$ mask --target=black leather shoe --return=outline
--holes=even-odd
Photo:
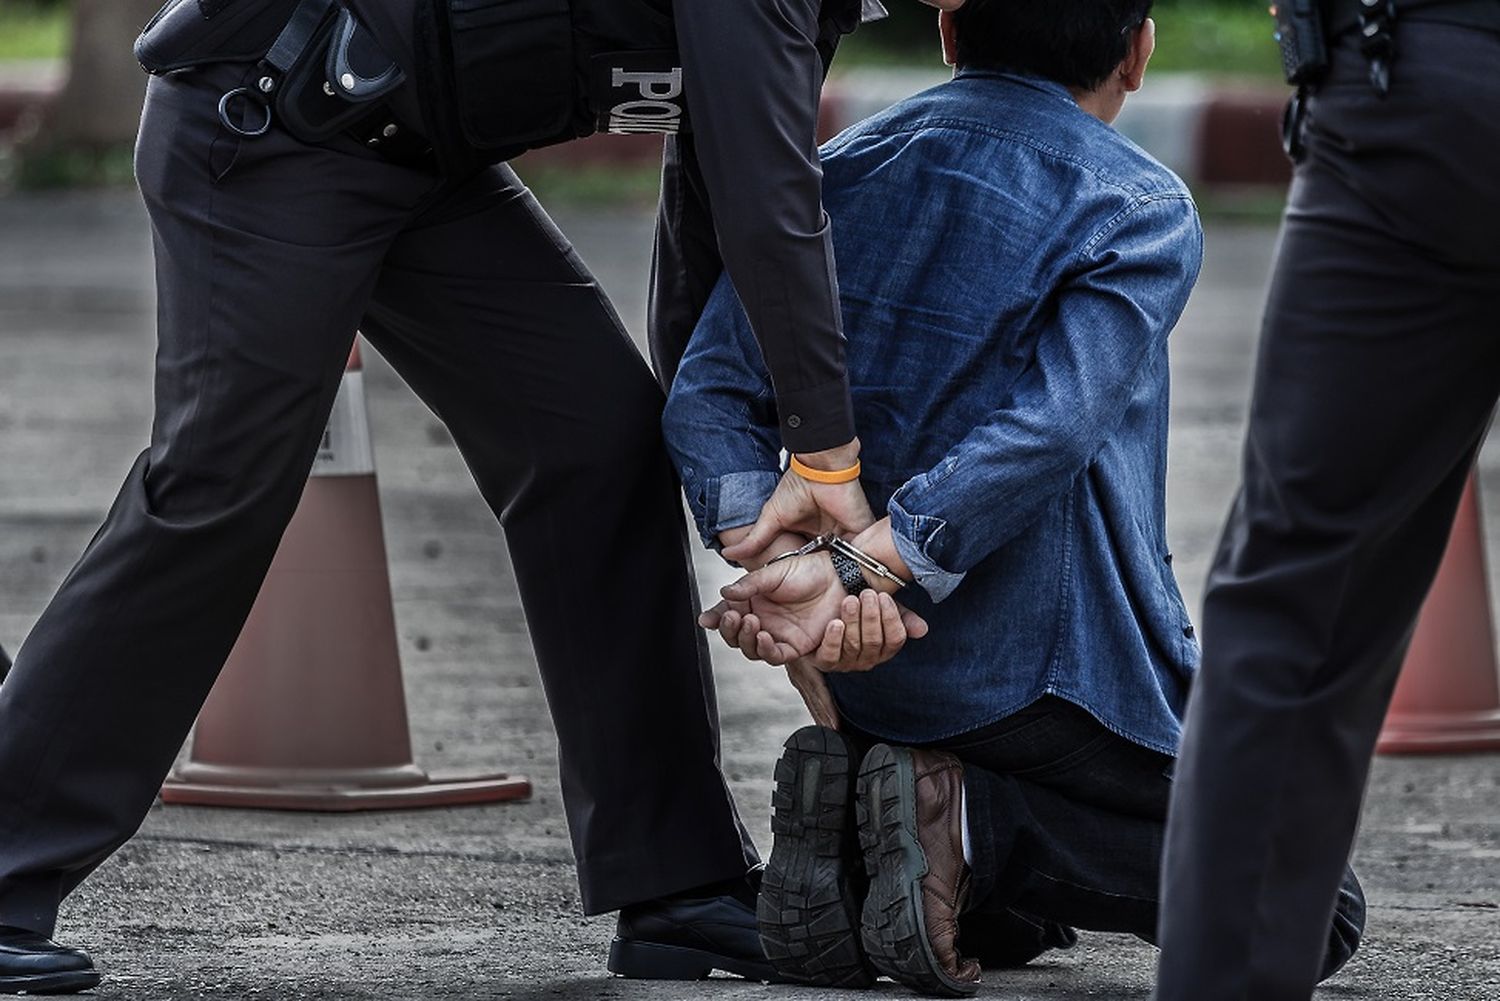
[[[767,981],[777,979],[761,948],[754,909],[742,896],[750,897],[748,885],[742,894],[726,891],[683,895],[626,907],[620,912],[616,935],[609,950],[608,971],[626,978],[666,980],[699,980],[718,970],[754,980]]]
[[[88,955],[82,951],[61,946],[34,932],[0,925],[0,994],[68,994],[90,989],[100,984],[100,977]]]
[[[857,748],[835,729],[809,725],[791,734],[776,765],[772,815],[773,847],[762,881],[758,912],[762,945],[776,972],[791,982],[827,987],[868,988],[876,981],[861,944],[861,909],[866,886],[854,815],[854,798],[859,762]]]

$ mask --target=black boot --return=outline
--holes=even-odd
[[[854,813],[854,795],[859,763],[857,748],[836,730],[810,725],[792,733],[776,766],[772,826],[775,841],[762,882],[758,911],[762,944],[777,973],[793,982],[827,987],[868,988],[876,978],[861,946],[861,912],[866,884]]]

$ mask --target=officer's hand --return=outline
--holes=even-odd
[[[755,524],[745,537],[723,551],[724,558],[742,563],[768,550],[780,534],[795,533],[811,537],[831,532],[846,535],[858,534],[874,523],[875,519],[858,479],[841,485],[816,483],[788,470],[763,508]],[[852,466],[854,458],[846,460]]]
[[[799,549],[808,541],[808,537],[795,533],[786,532],[777,535],[768,546],[761,550],[735,559],[735,563],[749,571],[760,569],[776,557]],[[745,526],[722,531],[717,538],[724,552],[734,548],[751,533],[751,526]]]

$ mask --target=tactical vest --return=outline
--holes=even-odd
[[[678,55],[671,0],[422,0],[433,5],[437,62],[445,68],[444,81],[451,90],[452,125],[464,144],[485,159],[506,159],[517,153],[599,133],[678,133],[689,128],[682,65]],[[822,0],[823,34],[851,32],[859,23],[865,0]]]

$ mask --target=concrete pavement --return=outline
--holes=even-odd
[[[430,771],[505,767],[532,775],[538,792],[530,803],[411,813],[329,816],[158,807],[137,836],[68,902],[59,936],[92,949],[106,975],[101,998],[532,999],[798,999],[820,992],[722,980],[709,985],[632,983],[605,978],[602,960],[613,922],[581,919],[558,795],[555,747],[501,540],[444,429],[372,352],[367,375],[416,754]],[[93,531],[148,431],[153,314],[148,229],[132,194],[115,193],[0,199],[0,641],[13,650]],[[1357,858],[1372,904],[1367,946],[1321,997],[1467,1000],[1500,998],[1500,777],[1494,757],[1385,759],[1377,763]],[[1204,278],[1174,341],[1175,387],[1168,528],[1190,607],[1195,608],[1218,525],[1232,493],[1261,293],[1275,234],[1268,230],[1210,225]],[[777,673],[725,654],[717,659],[727,772],[751,830],[767,849],[770,764],[784,735],[803,721],[798,700]],[[1085,933],[1078,948],[987,983],[981,996],[1023,999],[1146,999],[1154,951],[1127,937]],[[557,213],[638,336],[642,329],[651,220],[638,212],[581,214]],[[727,576],[706,556],[699,562],[705,591]],[[1489,459],[1483,467],[1493,494],[1500,469]]]

